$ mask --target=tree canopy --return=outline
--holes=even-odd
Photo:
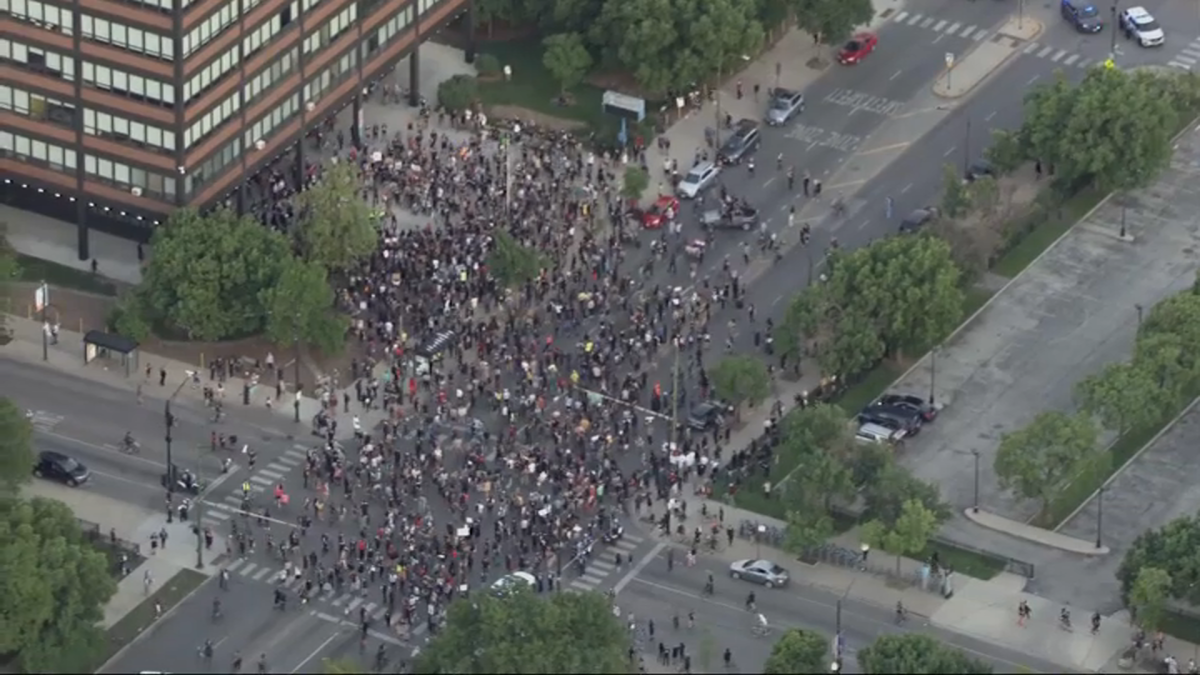
[[[861,535],[864,541],[896,557],[896,574],[900,575],[901,561],[902,557],[917,554],[924,550],[929,540],[936,532],[940,524],[937,513],[933,512],[917,499],[911,499],[903,503],[898,517],[892,523],[886,523],[880,520],[869,521],[862,526]]]
[[[470,674],[515,673],[625,673],[629,670],[627,633],[619,618],[613,616],[606,598],[598,593],[560,593],[541,597],[524,587],[501,595],[479,593],[453,603],[449,609],[447,623],[417,658],[415,672]]]
[[[348,319],[334,310],[334,292],[325,269],[316,263],[290,258],[284,265],[277,283],[266,291],[264,305],[267,309],[265,333],[276,345],[290,344],[295,340],[311,345],[328,354],[338,352],[343,345],[348,325]]]
[[[1155,379],[1151,370],[1136,362],[1123,362],[1108,365],[1099,373],[1092,375],[1077,383],[1075,391],[1081,409],[1096,417],[1105,428],[1121,434],[1137,429],[1143,429],[1163,419],[1169,412],[1176,397],[1172,391],[1163,389]]]
[[[377,215],[375,210],[359,193],[362,184],[356,168],[352,163],[343,163],[326,165],[319,182],[298,194],[298,215],[293,230],[297,247],[304,259],[322,266],[330,272],[346,271],[378,249]]]
[[[736,355],[724,358],[710,371],[710,378],[718,396],[737,406],[746,403],[757,405],[767,398],[770,393],[770,377],[766,366],[761,359],[750,355]]]
[[[776,338],[784,350],[795,350],[804,338],[820,338],[821,345],[817,356],[825,373],[847,376],[865,372],[887,354],[897,354],[907,348],[923,348],[944,338],[962,319],[964,297],[960,284],[961,275],[947,243],[933,236],[905,236],[886,238],[850,252],[838,252],[830,258],[830,270],[826,283],[808,287],[795,296],[777,329]]]
[[[33,429],[23,410],[13,401],[6,397],[0,397],[0,484],[10,493],[21,484],[29,481],[36,459],[32,441]]]
[[[564,92],[580,84],[592,66],[592,58],[586,47],[580,33],[560,33],[545,38],[543,42],[544,49],[543,64],[546,69],[559,83]]]
[[[0,298],[10,299],[11,295],[10,284],[19,278],[21,271],[16,252],[12,247],[7,237],[7,224],[0,221]],[[6,329],[7,314],[0,312],[0,334]]]
[[[492,249],[488,259],[488,268],[492,276],[501,286],[510,288],[520,286],[537,278],[546,265],[547,259],[538,249],[524,244],[512,236],[507,230],[498,227],[492,231]]]
[[[815,673],[827,671],[830,665],[830,639],[814,631],[798,629],[790,629],[782,635],[774,645],[762,671],[766,675],[785,675],[797,673]]]
[[[1155,631],[1160,628],[1167,608],[1167,602],[1171,599],[1172,579],[1168,572],[1158,567],[1146,566],[1139,570],[1129,591],[1128,605],[1137,624],[1148,631]]]
[[[115,592],[116,584],[110,575],[105,557],[85,541],[75,517],[65,505],[55,501],[38,498],[27,501],[9,497],[0,499],[0,597],[6,598],[6,611],[0,614],[0,653],[15,655],[21,672],[90,672],[105,648],[105,639],[97,625],[103,617],[103,607]]]
[[[1027,426],[1002,437],[994,462],[994,469],[1002,488],[1013,491],[1018,497],[1038,501],[1044,507],[1066,481],[1077,475],[1087,461],[1096,461],[1108,453],[1097,453],[1097,428],[1086,415],[1070,415],[1056,411],[1047,411],[1040,414]]]
[[[139,290],[152,323],[184,331],[192,339],[211,341],[254,333],[262,328],[266,311],[262,298],[263,292],[274,285],[284,264],[292,256],[286,237],[246,217],[240,217],[224,208],[203,217],[191,208],[173,212],[165,224],[156,229],[151,242],[154,252],[146,269]]]
[[[1029,156],[1054,164],[1060,180],[1069,185],[1091,185],[1104,192],[1136,189],[1149,184],[1168,163],[1172,152],[1171,137],[1177,129],[1178,116],[1170,97],[1162,95],[1162,76],[1147,72],[1131,72],[1118,69],[1092,68],[1079,85],[1072,85],[1061,73],[1054,83],[1035,88],[1026,95],[1026,115],[1021,134]]]
[[[986,675],[994,672],[990,665],[982,661],[968,656],[960,650],[946,645],[932,637],[918,633],[884,634],[857,653],[857,659],[864,672],[873,675],[897,675],[902,674],[921,675],[946,674],[969,675]]]
[[[870,0],[790,0],[789,4],[795,14],[799,27],[820,39],[824,45],[837,45],[849,38],[856,27],[869,23],[874,16],[874,10]]]
[[[1191,605],[1200,604],[1200,516],[1193,515],[1175,519],[1161,527],[1143,532],[1128,549],[1116,574],[1121,585],[1122,595],[1127,604],[1145,603],[1147,598],[1135,596],[1134,589],[1143,570],[1147,568],[1156,568],[1163,571],[1170,580],[1168,594],[1170,598],[1183,601]],[[1143,589],[1139,593],[1143,596],[1147,596]]]

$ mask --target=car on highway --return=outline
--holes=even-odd
[[[937,407],[918,396],[912,395],[889,393],[881,396],[873,402],[871,406],[881,406],[907,408],[918,413],[926,423],[933,422],[937,417],[939,411]]]
[[[1145,8],[1136,6],[1124,10],[1119,16],[1119,23],[1122,31],[1127,39],[1136,40],[1140,46],[1147,47],[1162,46],[1165,42],[1165,34],[1162,28]]]
[[[916,233],[927,224],[937,218],[940,212],[936,207],[928,206],[927,207],[916,209],[903,219],[899,227],[899,231],[904,234]]]
[[[782,88],[776,88],[771,92],[771,96],[765,116],[766,124],[773,126],[781,126],[786,124],[803,111],[805,107],[805,100],[802,93]]]
[[[499,579],[492,584],[492,592],[498,595],[502,595],[522,586],[532,589],[536,587],[537,581],[533,575],[523,571],[515,571]]]
[[[1087,33],[1099,33],[1103,28],[1103,21],[1096,6],[1088,0],[1061,0],[1061,15],[1080,32]]]
[[[694,165],[680,181],[676,189],[678,196],[687,199],[695,199],[703,192],[715,184],[719,171],[719,167],[711,162],[703,162]]]
[[[730,576],[735,579],[743,580],[762,585],[768,588],[778,588],[788,584],[790,576],[786,569],[770,561],[762,559],[746,559],[733,562],[730,566]]]
[[[37,461],[33,469],[33,474],[37,477],[60,482],[72,487],[76,487],[86,482],[90,477],[90,470],[80,462],[69,456],[61,453],[50,451],[41,451],[38,456]]]
[[[718,157],[723,164],[730,165],[738,164],[755,152],[761,144],[759,124],[753,120],[743,118],[734,125],[734,131],[721,147],[718,153]]]
[[[841,47],[837,55],[838,61],[844,65],[855,65],[872,53],[878,42],[878,38],[874,33],[863,32],[855,35]]]
[[[657,198],[655,202],[648,208],[635,210],[636,215],[645,229],[659,229],[675,219],[679,211],[680,205],[679,201],[676,197],[669,195],[664,195]]]
[[[704,431],[714,428],[723,428],[728,417],[732,414],[733,410],[729,404],[719,401],[710,399],[701,402],[693,406],[688,413],[687,426],[693,430]]]

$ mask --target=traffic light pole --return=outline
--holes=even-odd
[[[166,401],[164,407],[165,441],[167,470],[166,475],[166,485],[168,496],[173,495],[175,484],[173,468],[173,461],[172,446],[173,442],[172,429],[175,425],[175,418],[172,411],[172,402],[191,378],[193,373],[189,372],[187,378],[183,380]]]

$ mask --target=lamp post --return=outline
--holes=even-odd
[[[974,459],[974,501],[973,512],[978,514],[980,505],[980,453],[977,449],[973,449],[971,453]]]
[[[1110,10],[1111,14],[1110,33],[1110,58],[1115,58],[1117,51],[1117,34],[1118,30],[1117,21],[1117,0],[1113,0]]]
[[[173,495],[175,483],[173,472],[172,445],[173,440],[172,431],[176,421],[172,411],[172,402],[193,376],[194,371],[185,371],[187,376],[177,387],[166,401],[164,407],[165,440],[167,472],[166,479],[168,496]]]
[[[1098,549],[1102,548],[1103,505],[1103,501],[1107,486],[1101,486],[1098,491],[1097,496],[1097,505],[1098,511],[1097,518],[1097,526],[1095,547]]]
[[[296,394],[294,401],[294,423],[300,423],[300,393],[301,389],[300,376],[300,345],[298,331],[298,327],[294,327],[293,334],[293,340],[294,354],[293,365],[294,387]],[[299,321],[298,314],[295,321]]]
[[[928,401],[930,406],[934,406],[936,398],[935,393],[936,387],[937,357],[942,345],[939,344],[934,346],[930,353],[931,359],[931,375]]]
[[[967,116],[965,127],[964,146],[963,169],[964,178],[967,175],[970,169],[970,148],[972,121],[970,116]]]
[[[47,313],[49,306],[49,287],[43,280],[35,293],[35,300],[40,309],[42,328],[42,357],[44,362],[48,360],[48,351],[50,330],[50,326],[47,320]]]
[[[194,505],[194,529],[196,533],[196,558],[195,569],[200,570],[204,569],[203,553],[204,547],[204,529],[202,523],[204,501],[202,491],[198,489]],[[201,475],[203,464],[197,456],[196,480],[198,485],[202,485]]]
[[[1137,323],[1139,330],[1143,321],[1144,309],[1142,304],[1138,303],[1139,304],[1135,304],[1135,308],[1137,315]]]

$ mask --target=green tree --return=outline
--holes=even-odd
[[[13,294],[12,283],[19,279],[21,272],[16,251],[12,248],[7,236],[7,224],[0,221],[0,304],[0,336],[5,335],[7,330],[7,314],[13,307]]]
[[[332,272],[345,272],[373,253],[378,248],[377,214],[360,194],[361,182],[356,167],[349,162],[327,165],[319,182],[299,194],[299,214],[294,231],[297,246],[306,260],[320,265]]]
[[[936,485],[917,479],[909,470],[891,461],[876,474],[875,479],[863,486],[862,495],[865,503],[864,518],[881,522],[887,528],[893,527],[903,514],[904,505],[911,501],[916,501],[932,513],[939,524],[946,521],[951,515],[950,506],[943,501]]]
[[[191,339],[210,341],[251,334],[262,329],[266,311],[261,299],[263,292],[276,284],[283,266],[292,256],[287,238],[247,217],[240,217],[225,208],[204,216],[191,208],[173,212],[165,224],[156,229],[151,242],[154,253],[145,270],[139,291],[151,322],[184,331]]]
[[[992,667],[983,661],[969,657],[960,650],[947,646],[933,637],[919,633],[884,634],[857,653],[857,659],[864,672],[873,675],[889,675],[909,673],[942,673],[962,675],[986,675],[993,672]]]
[[[791,0],[791,6],[799,27],[814,36],[824,45],[837,46],[850,37],[856,27],[870,23],[875,14],[870,0]]]
[[[1155,94],[1160,87],[1154,74],[1098,68],[1090,70],[1078,87],[1065,84],[1061,74],[1057,83],[1039,88],[1027,96],[1025,127],[1035,156],[1055,164],[1060,181],[1074,185],[1089,184],[1104,192],[1133,190],[1149,184],[1168,163],[1172,152],[1171,138],[1176,128],[1177,115],[1169,98]]]
[[[1102,372],[1089,376],[1077,383],[1075,393],[1081,409],[1094,416],[1108,429],[1119,434],[1124,434],[1132,430],[1146,428],[1163,419],[1175,401],[1174,392],[1167,391],[1160,387],[1151,371],[1133,362],[1109,364]]]
[[[293,258],[285,264],[276,285],[265,291],[264,305],[267,309],[265,334],[275,345],[291,345],[295,340],[314,347],[326,354],[338,354],[344,345],[348,322],[346,317],[336,312],[334,307],[335,295],[324,268],[318,264]]]
[[[969,187],[964,181],[955,165],[947,163],[943,167],[943,196],[941,204],[941,208],[944,215],[950,218],[958,218],[964,216],[970,210],[972,203]]]
[[[1165,332],[1144,332],[1137,338],[1133,363],[1140,369],[1148,373],[1158,386],[1165,397],[1178,399],[1183,392],[1192,390],[1199,374],[1195,371],[1189,369],[1192,359],[1190,355],[1192,347],[1176,334]]]
[[[997,173],[1001,175],[1010,173],[1020,166],[1027,158],[1018,133],[1001,129],[993,129],[991,133],[992,141],[985,151],[985,156]]]
[[[594,63],[579,33],[560,33],[546,37],[543,41],[544,52],[542,61],[545,68],[558,81],[562,94],[580,84]]]
[[[622,192],[623,196],[630,200],[635,200],[641,198],[649,186],[649,176],[647,171],[640,166],[633,165],[626,168],[623,175]]]
[[[29,481],[36,457],[33,447],[33,427],[21,408],[12,400],[6,397],[0,397],[0,484],[10,493],[22,484]]]
[[[1179,368],[1191,378],[1200,374],[1200,337],[1200,295],[1190,292],[1181,292],[1167,298],[1155,305],[1146,316],[1139,330],[1139,338],[1155,335],[1169,334],[1178,340],[1182,348],[1179,354]]]
[[[147,320],[148,312],[144,305],[144,297],[135,291],[129,291],[120,294],[107,319],[108,328],[113,332],[139,342],[144,342],[152,333],[152,327]]]
[[[898,518],[890,525],[878,520],[869,521],[862,526],[861,535],[864,541],[896,557],[896,574],[899,575],[902,557],[921,553],[937,530],[940,524],[936,513],[928,509],[919,500],[911,499],[904,503]]]
[[[1018,497],[1040,501],[1043,509],[1068,479],[1076,475],[1085,462],[1097,454],[1097,429],[1090,419],[1083,415],[1070,415],[1056,411],[1047,411],[1040,414],[1023,429],[1003,435],[994,462],[994,468],[1002,488],[1013,491]]]
[[[784,359],[789,359],[797,363],[806,356],[805,343],[816,337],[825,319],[825,299],[819,286],[809,285],[803,291],[793,295],[781,320],[776,324],[773,335],[776,349]],[[880,343],[878,352],[882,354],[882,347]],[[847,372],[836,370],[832,372]]]
[[[715,390],[718,395],[735,406],[736,414],[740,415],[740,408],[743,403],[748,403],[752,406],[758,405],[769,396],[771,387],[770,378],[766,365],[758,358],[748,355],[737,355],[724,358],[718,362],[709,374]]]
[[[598,593],[564,593],[541,596],[523,588],[498,596],[488,593],[474,594],[471,600],[450,604],[446,626],[430,642],[416,660],[414,672],[433,673],[484,674],[526,672],[551,673],[627,673],[629,668],[627,632],[620,619],[613,616],[606,598]]]
[[[974,211],[991,215],[999,204],[1000,198],[999,184],[993,176],[981,176],[967,184],[967,190],[970,206]]]
[[[492,249],[488,261],[488,268],[493,277],[504,287],[513,288],[534,280],[546,266],[546,259],[537,249],[523,244],[517,240],[506,230],[497,227],[492,234]]]
[[[1146,568],[1156,568],[1166,572],[1170,580],[1169,597],[1194,605],[1200,603],[1200,516],[1186,516],[1171,521],[1160,528],[1144,531],[1133,543],[1126,552],[1116,574],[1121,586],[1122,597],[1128,606],[1134,602],[1133,589],[1142,570]]]
[[[828,671],[830,663],[830,640],[816,632],[800,629],[790,629],[782,635],[774,645],[762,671],[766,675],[783,675],[797,673],[815,673]]]
[[[26,501],[7,496],[0,501],[0,597],[6,598],[6,611],[0,614],[0,653],[15,655],[19,672],[91,672],[107,644],[97,624],[103,619],[103,607],[116,591],[116,584],[109,572],[105,557],[84,540],[79,526],[72,512],[60,502],[38,498]]]
[[[457,74],[443,81],[437,87],[436,97],[440,106],[453,113],[459,113],[471,108],[479,98],[478,83],[475,77],[463,74]]]
[[[1160,568],[1148,566],[1140,569],[1129,591],[1129,607],[1136,623],[1148,632],[1160,630],[1172,588],[1172,578],[1168,572]]]

